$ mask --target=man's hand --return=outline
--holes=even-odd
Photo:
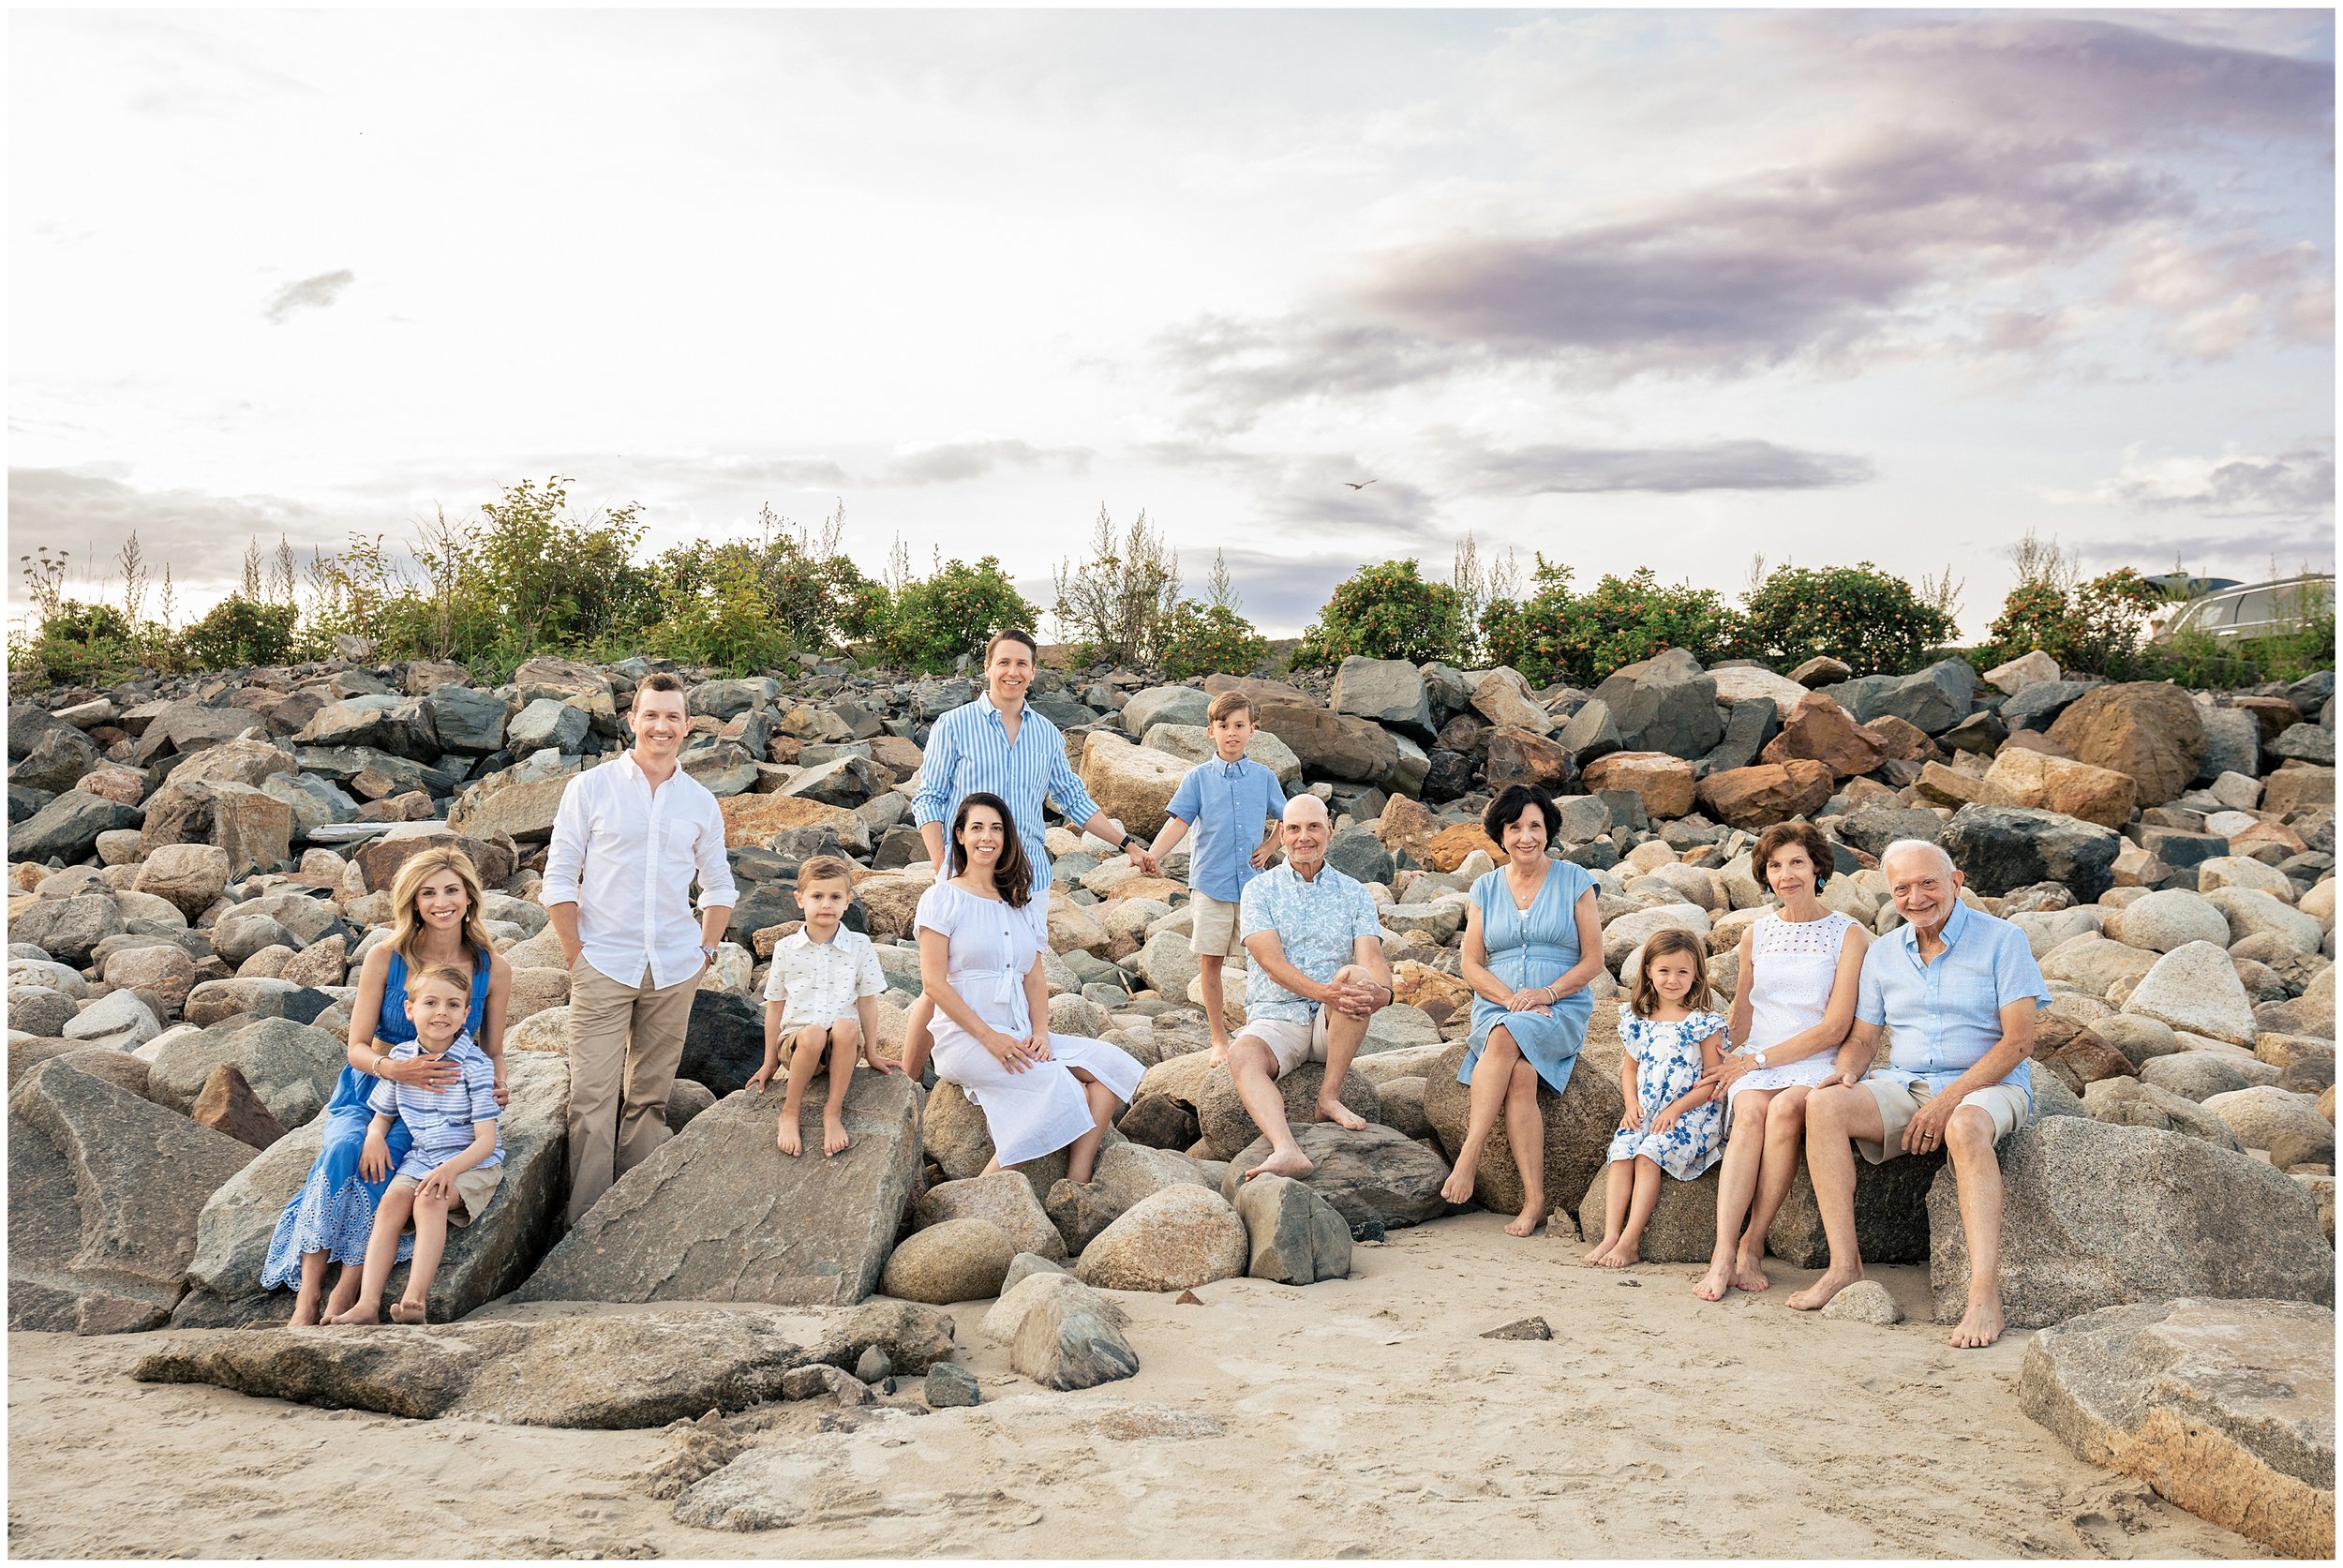
[[[1159,877],[1161,874],[1160,860],[1147,847],[1135,845],[1127,851],[1128,858],[1134,865],[1145,874],[1151,877]]]
[[[582,941],[563,940],[561,945],[564,955],[565,967],[575,968],[582,953]]]
[[[1346,1016],[1366,1018],[1385,1004],[1385,990],[1380,984],[1354,979],[1337,981],[1331,989],[1325,1002]]]
[[[1921,1154],[1936,1151],[1943,1146],[1944,1127],[1958,1105],[1950,1095],[1937,1094],[1924,1102],[1915,1113],[1905,1128],[1901,1143],[1905,1153]]]

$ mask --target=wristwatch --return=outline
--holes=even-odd
[[[717,947],[710,945],[702,945],[699,949],[706,963],[711,964],[718,953]]]
[[[1752,1059],[1759,1069],[1764,1069],[1768,1066],[1766,1053],[1762,1050],[1753,1053]]]
[[[1140,840],[1134,835],[1130,835],[1127,833],[1121,842],[1121,848],[1127,853],[1132,852],[1135,846],[1144,848]]]

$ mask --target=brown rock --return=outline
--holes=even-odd
[[[2135,783],[2127,774],[2026,748],[2005,745],[1983,779],[1981,803],[2045,809],[2119,830],[2134,814]]]
[[[1589,763],[1584,774],[1584,784],[1589,795],[1615,788],[1634,791],[1642,800],[1647,815],[1654,820],[1679,818],[1690,814],[1694,808],[1697,781],[1695,765],[1662,752],[1614,752]]]
[[[518,856],[510,839],[468,837],[435,827],[402,827],[356,847],[350,856],[360,871],[369,890],[387,891],[406,860],[425,850],[445,846],[458,849],[470,858],[486,888],[495,889],[512,877],[517,866]]]
[[[2170,683],[2145,681],[2121,683],[2092,689],[2063,711],[2048,732],[2051,739],[2070,749],[2077,760],[2128,775],[2135,783],[2140,805],[2161,805],[2175,799],[2192,784],[2204,746],[2202,725],[2195,704],[2185,690]]]
[[[1322,706],[1305,706],[1284,701],[1266,701],[1259,707],[1260,728],[1276,736],[1296,754],[1306,770],[1316,776],[1371,783],[1387,778],[1399,760],[1395,740],[1372,721],[1334,713]]]
[[[146,859],[139,864],[134,889],[167,899],[192,919],[218,899],[231,878],[232,868],[225,851],[209,844],[173,843],[150,847]]]
[[[1815,811],[1829,799],[1835,778],[1827,765],[1811,760],[1798,759],[1785,763],[1769,763],[1714,773],[1698,783],[1697,798],[1709,815],[1733,827],[1754,829]]]
[[[1441,826],[1428,808],[1411,797],[1395,796],[1388,800],[1377,825],[1377,836],[1386,848],[1397,853],[1405,853],[1420,863],[1427,863],[1431,844]]]
[[[1897,715],[1883,715],[1858,727],[1875,744],[1884,758],[1915,762],[1942,761],[1946,754],[1925,731]]]
[[[347,938],[336,932],[299,952],[280,972],[278,977],[299,985],[318,987],[336,987],[343,984],[347,968]]]
[[[2259,726],[2261,741],[2265,745],[2278,738],[2286,729],[2302,721],[2302,714],[2290,700],[2282,697],[2248,695],[2231,699],[2231,706],[2254,714]]]
[[[1941,763],[1925,762],[1914,788],[1921,801],[1956,808],[1983,799],[1984,788],[1981,779]]]
[[[2070,1040],[2047,1054],[2037,1048],[2035,1058],[2079,1096],[2092,1083],[2114,1077],[2137,1077],[2137,1069],[2124,1053],[2086,1028],[2076,1031]]]
[[[1598,1006],[1563,1095],[1556,1097],[1541,1083],[1537,1096],[1543,1125],[1547,1212],[1567,1215],[1602,1167],[1623,1108],[1620,1087],[1620,1051],[1615,1008]],[[1469,1046],[1462,1040],[1451,1043],[1425,1074],[1424,1113],[1441,1146],[1452,1152],[1461,1145],[1469,1119],[1470,1088],[1455,1080]],[[1475,1176],[1474,1202],[1486,1210],[1511,1215],[1520,1211],[1525,1196],[1501,1115],[1483,1150]]]
[[[1516,783],[1540,785],[1553,792],[1569,784],[1574,769],[1569,753],[1548,738],[1516,726],[1498,726],[1487,735],[1485,773],[1489,790],[1497,793]]]
[[[103,974],[106,983],[119,990],[131,990],[152,993],[173,1016],[185,1006],[188,993],[199,980],[195,960],[178,944],[166,942],[157,946],[128,948],[114,952],[104,962]]]
[[[1810,690],[1783,719],[1782,731],[1760,753],[1764,763],[1785,763],[1798,758],[1821,763],[1829,768],[1835,778],[1846,778],[1873,771],[1887,754],[1831,697]]]
[[[1440,1022],[1470,1007],[1473,994],[1469,985],[1461,978],[1415,961],[1402,960],[1393,965],[1393,984],[1396,1002],[1421,1008]]]
[[[2336,769],[2332,767],[2289,762],[2265,779],[2261,810],[2281,816],[2305,807],[2335,805]]]
[[[1852,667],[1838,659],[1828,656],[1816,656],[1798,665],[1787,674],[1788,679],[1811,689],[1837,683],[1851,679],[1854,673]]]
[[[1190,765],[1172,754],[1132,744],[1104,729],[1089,734],[1079,769],[1082,783],[1102,810],[1123,823],[1127,831],[1150,840],[1167,821],[1167,808]]]
[[[725,823],[727,848],[762,847],[783,829],[827,827],[836,829],[843,844],[851,849],[869,844],[868,824],[854,812],[800,796],[745,794],[723,798],[718,801]]]
[[[189,1111],[191,1120],[256,1148],[265,1149],[286,1134],[286,1129],[256,1095],[236,1066],[223,1061],[213,1068]]]
[[[1435,834],[1426,849],[1425,863],[1436,872],[1454,872],[1475,851],[1485,852],[1495,862],[1505,859],[1504,850],[1487,836],[1478,824],[1466,823],[1450,826]]]

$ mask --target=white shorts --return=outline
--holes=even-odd
[[[1904,1154],[1901,1142],[1906,1127],[1921,1106],[1934,1097],[1934,1088],[1924,1081],[1868,1076],[1859,1084],[1873,1095],[1879,1108],[1883,1127],[1883,1143],[1875,1144],[1860,1139],[1853,1141],[1868,1161],[1878,1165]],[[1998,1142],[2025,1122],[2031,1107],[2025,1088],[2006,1082],[1994,1083],[1963,1096],[1961,1107],[1977,1107],[1992,1119],[1994,1142]]]
[[[1327,1058],[1328,1010],[1321,1006],[1307,1021],[1278,1019],[1251,1019],[1239,1029],[1235,1038],[1252,1037],[1264,1044],[1272,1053],[1280,1079],[1308,1061],[1325,1062]]]
[[[1238,957],[1246,953],[1239,933],[1241,906],[1238,903],[1221,901],[1191,889],[1190,905],[1192,915],[1191,953],[1201,956]]]

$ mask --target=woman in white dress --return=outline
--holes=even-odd
[[[984,1114],[995,1153],[984,1174],[1069,1147],[1069,1179],[1090,1181],[1104,1131],[1117,1106],[1134,1094],[1145,1069],[1114,1045],[1088,1038],[1052,1033],[1048,1025],[1046,979],[1039,956],[1047,945],[1047,895],[1033,897],[1032,870],[1007,805],[995,795],[975,791],[963,799],[952,819],[946,869],[958,874],[928,889],[916,908],[924,994],[937,1006],[931,1048],[939,1079],[955,1083]],[[917,1081],[930,1053],[916,1035],[907,1044],[903,1070]]]
[[[1714,1080],[1726,1095],[1727,1139],[1718,1191],[1716,1240],[1709,1271],[1693,1289],[1703,1300],[1721,1300],[1730,1288],[1761,1292],[1771,1283],[1762,1269],[1768,1230],[1795,1178],[1802,1149],[1806,1098],[1834,1071],[1835,1054],[1853,1023],[1868,935],[1857,921],[1822,904],[1817,896],[1834,861],[1829,842],[1809,821],[1778,823],[1762,833],[1751,854],[1756,876],[1779,905],[1746,930],[1739,944],[1738,978],[1729,1036],[1740,1044],[1715,1070]]]

